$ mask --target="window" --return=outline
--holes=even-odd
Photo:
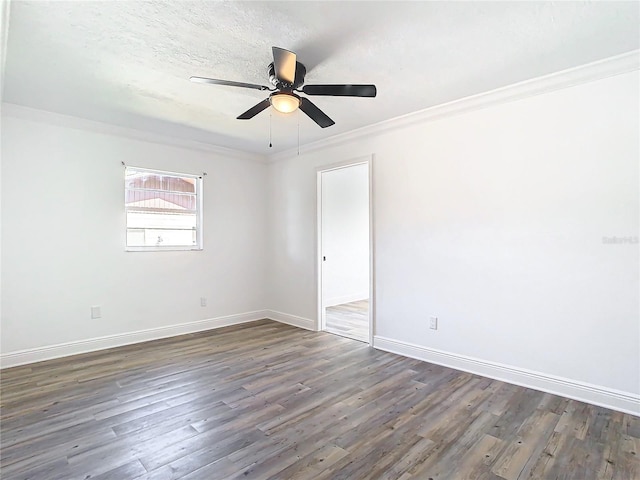
[[[134,251],[157,250],[193,250],[202,249],[202,177],[195,175],[156,171],[126,166],[125,173],[126,249]]]

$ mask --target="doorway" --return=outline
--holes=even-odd
[[[362,159],[328,167],[318,171],[318,280],[319,330],[371,344],[373,332],[372,298],[371,197],[371,158]]]

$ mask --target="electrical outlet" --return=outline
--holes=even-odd
[[[205,297],[201,297],[200,299],[200,303],[201,307],[206,307],[207,305],[207,298]]]
[[[430,329],[437,330],[438,326],[438,318],[434,316],[431,316],[430,319],[430,324],[429,322]]]
[[[101,318],[101,307],[99,306],[92,306],[91,309],[91,317],[92,319],[96,319]]]

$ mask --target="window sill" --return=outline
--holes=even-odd
[[[177,246],[173,247],[126,247],[125,250],[127,252],[146,252],[179,251],[202,251],[203,249],[202,247],[198,247],[186,246],[184,247]]]

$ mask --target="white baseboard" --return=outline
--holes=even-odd
[[[219,317],[180,324],[94,338],[12,352],[0,355],[0,368],[6,368],[78,354],[153,340],[191,333],[224,327],[253,321],[268,318],[268,312],[264,310]]]
[[[294,326],[312,331],[316,331],[316,323],[314,320],[285,313],[272,310],[266,310],[265,317],[269,319]]]
[[[441,365],[537,390],[562,396],[634,415],[640,416],[640,395],[621,391],[533,371],[433,349],[413,344],[378,336],[374,336],[374,348],[427,362]]]
[[[428,348],[375,335],[373,347],[378,349],[507,382],[605,407],[634,415],[640,416],[640,395],[630,393],[497,363]],[[312,331],[316,331],[315,320],[271,310],[257,311],[126,333],[12,352],[0,355],[0,367],[7,368],[62,357],[191,333],[235,325],[267,318],[276,321]]]
[[[364,293],[359,293],[337,297],[325,299],[324,303],[325,307],[328,307],[368,299],[370,293],[366,292]]]

